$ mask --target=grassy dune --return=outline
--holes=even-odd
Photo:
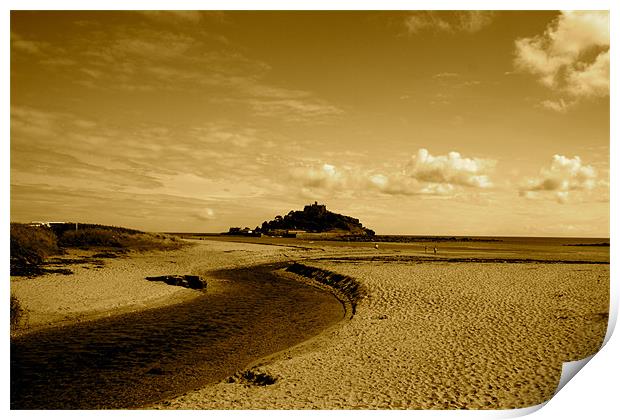
[[[75,224],[69,223],[51,228],[30,226],[25,224],[11,223],[10,230],[10,247],[11,275],[36,275],[42,273],[41,265],[47,257],[64,253],[65,249],[77,248],[86,249],[112,248],[118,250],[131,251],[168,250],[180,248],[183,244],[176,236],[154,233],[148,233],[120,227],[97,225],[81,224],[76,231]]]

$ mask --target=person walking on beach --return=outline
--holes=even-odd
[[[437,249],[435,246],[433,249],[434,254],[437,254]]]

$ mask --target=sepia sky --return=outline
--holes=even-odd
[[[126,226],[152,231],[222,232],[232,226],[253,226],[315,200],[326,204],[330,210],[352,216],[380,234],[564,236],[609,237],[609,21],[607,12],[388,12],[11,12],[11,221],[79,221]]]

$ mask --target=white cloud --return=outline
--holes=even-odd
[[[380,174],[374,174],[368,177],[367,187],[385,194],[392,195],[408,195],[431,194],[434,192],[429,190],[424,190],[424,186],[420,184],[417,180],[408,176],[402,171],[400,172],[395,172],[388,175]]]
[[[559,191],[555,194],[558,202],[562,204],[566,204],[568,201],[568,191]]]
[[[307,122],[320,123],[330,118],[344,113],[343,110],[325,101],[313,97],[301,99],[244,99],[250,105],[255,115],[263,117],[278,117],[288,121],[297,122]]]
[[[127,34],[114,40],[114,43],[110,46],[118,56],[125,57],[145,57],[151,62],[157,60],[168,60],[185,56],[189,49],[193,47],[198,41],[189,36],[161,31],[148,31],[144,30],[141,32],[136,32],[137,36],[131,34]]]
[[[28,40],[23,37],[17,33],[11,32],[11,47],[16,50],[17,50],[31,54],[40,54],[46,45],[45,43],[36,41]]]
[[[462,157],[460,153],[454,151],[442,156],[434,156],[429,153],[427,149],[419,149],[417,155],[413,156],[409,164],[408,173],[411,177],[424,182],[451,184],[474,187],[487,188],[492,186],[487,173],[495,166],[495,161],[487,159],[473,158],[468,158]]]
[[[202,11],[182,10],[169,10],[155,11],[150,10],[146,11],[137,11],[147,18],[157,21],[176,23],[200,23],[203,17]]]
[[[578,65],[567,74],[567,88],[570,93],[575,96],[589,96],[600,97],[609,95],[610,80],[609,82],[610,60],[609,50],[599,54],[593,62],[588,64],[584,63]]]
[[[405,27],[410,34],[415,34],[428,30],[438,32],[456,33],[460,32],[473,33],[477,32],[492,22],[493,18],[493,12],[487,11],[477,11],[472,10],[468,11],[420,11],[412,12],[405,20]]]
[[[292,168],[291,173],[293,180],[301,184],[302,188],[329,191],[346,191],[359,194],[366,194],[372,191],[390,195],[421,195],[448,196],[456,194],[464,187],[477,188],[488,188],[492,186],[488,173],[495,166],[495,161],[486,159],[462,157],[459,152],[452,152],[443,156],[433,156],[425,149],[420,149],[416,155],[406,164],[389,171],[379,171],[358,167],[346,167],[340,168],[328,163],[318,165]]]
[[[444,72],[440,73],[433,75],[433,78],[438,79],[445,79],[456,78],[460,76],[458,73],[450,72]]]
[[[546,109],[561,113],[565,113],[568,109],[573,103],[565,101],[565,100],[561,98],[557,100],[545,100],[540,102],[540,106]]]
[[[240,148],[245,148],[253,144],[260,143],[264,145],[265,142],[260,138],[257,130],[249,127],[241,127],[225,122],[211,122],[198,127],[194,127],[190,129],[191,134],[202,144],[220,145],[228,149],[231,147]]]
[[[438,195],[442,196],[443,195],[449,195],[454,192],[455,188],[452,184],[440,183],[442,184],[429,184],[420,190],[421,194]]]
[[[597,171],[590,165],[585,165],[579,156],[570,158],[557,154],[553,156],[550,166],[542,168],[538,177],[525,180],[521,189],[520,194],[527,198],[537,198],[537,192],[546,192],[553,193],[556,199],[561,203],[566,203],[569,196],[569,192],[583,190],[593,190],[599,183],[597,180]]]
[[[515,65],[517,69],[536,75],[541,84],[574,98],[591,97],[601,97],[609,95],[609,13],[605,11],[564,11],[547,28],[543,34],[527,38],[520,38],[515,41],[516,50]],[[561,112],[566,112],[566,106],[553,106],[550,101],[545,108]],[[566,103],[572,105],[574,102]]]
[[[216,218],[216,214],[214,210],[208,207],[198,212],[193,215],[199,220],[206,221],[210,220],[214,220]]]
[[[333,165],[326,163],[317,168],[317,167],[294,168],[291,172],[293,179],[300,181],[304,187],[327,189],[339,189],[345,187],[348,183],[348,179],[351,175],[346,175],[340,171]]]

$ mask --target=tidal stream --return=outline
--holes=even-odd
[[[243,269],[223,270],[209,275],[226,280],[223,292],[210,293],[208,287],[205,294],[186,303],[117,316],[67,327],[44,330],[11,340],[11,409],[105,409],[138,408],[176,396],[208,384],[221,381],[258,359],[299,343],[343,319],[345,312],[341,302],[328,292],[273,274],[273,270],[280,268],[285,264],[270,264]]]

